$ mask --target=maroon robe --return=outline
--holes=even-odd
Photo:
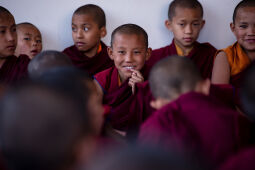
[[[142,122],[154,111],[149,105],[149,101],[151,100],[152,96],[149,89],[148,82],[142,83],[137,84],[135,94],[132,94],[132,89],[128,84],[128,80],[124,82],[120,87],[118,84],[118,71],[115,66],[110,68],[95,75],[94,77],[98,82],[101,86],[104,92],[103,103],[111,107],[110,112],[108,116],[109,121],[113,128],[120,130],[127,131],[131,129],[137,129]]]
[[[200,71],[203,78],[211,78],[212,70],[213,66],[214,56],[216,54],[216,50],[211,44],[207,43],[203,43],[195,42],[193,48],[187,57],[191,59],[198,67]],[[156,62],[165,57],[173,55],[177,55],[177,52],[175,44],[173,39],[172,44],[171,44],[165,47],[158,49],[152,51],[152,53],[151,57],[148,62],[150,64],[149,65],[153,66]]]
[[[83,54],[83,52],[79,51],[74,44],[73,46],[72,46],[65,49],[63,52],[64,53],[68,55],[72,61],[73,64],[77,67],[82,69],[86,71],[90,74],[93,75],[106,69],[113,66],[113,62],[109,57],[107,51],[107,47],[102,41],[101,43],[102,47],[102,51],[94,56],[92,57],[88,57]]]
[[[143,144],[156,144],[167,148],[174,143],[181,148],[187,148],[196,152],[206,158],[208,158],[208,161],[214,164],[220,163],[228,156],[237,151],[239,143],[238,126],[238,113],[210,97],[204,95],[199,93],[191,92],[181,96],[176,100],[168,104],[156,112],[150,117],[145,122],[141,127],[138,140]]]
[[[220,170],[254,170],[255,168],[255,147],[251,147],[253,148],[248,148],[242,151],[235,155],[230,157],[220,168]]]
[[[20,80],[27,77],[27,67],[30,61],[30,60],[26,55],[22,55],[18,57],[14,56],[9,56],[4,63],[0,69],[0,82],[6,84],[10,84],[15,83]]]

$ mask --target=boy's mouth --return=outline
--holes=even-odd
[[[15,50],[16,46],[14,45],[10,45],[6,47],[8,50]]]
[[[192,42],[193,38],[189,37],[185,38],[183,38],[185,42]]]
[[[78,42],[74,43],[77,44],[75,45],[79,47],[80,46],[84,46],[86,44],[83,42]]]
[[[124,66],[125,69],[129,70],[134,69],[134,66]]]
[[[255,39],[247,39],[245,40],[249,43],[255,43]]]
[[[34,55],[38,54],[38,50],[33,50],[31,51],[32,55]]]

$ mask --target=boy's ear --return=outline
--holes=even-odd
[[[234,33],[235,29],[235,27],[234,23],[230,23],[230,28],[233,33]]]
[[[172,31],[172,22],[170,20],[166,20],[165,23],[166,28],[170,31]]]
[[[203,28],[205,24],[205,20],[202,20],[201,26],[201,30]]]
[[[104,27],[100,28],[100,37],[102,38],[106,36],[107,32],[105,25]]]
[[[146,52],[146,60],[145,61],[149,60],[150,56],[151,58],[152,49],[150,48],[148,48]]]
[[[195,91],[203,94],[208,96],[210,93],[210,87],[211,83],[209,79],[204,79],[206,80],[203,80],[199,82],[198,83],[196,87],[196,90]]]
[[[109,56],[112,61],[113,59],[113,51],[112,47],[107,47],[107,51]]]

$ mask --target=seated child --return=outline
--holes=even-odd
[[[17,45],[15,52],[16,57],[17,56],[19,56],[22,54],[26,55],[31,59],[36,55],[42,51],[42,37],[40,32],[38,28],[32,24],[30,23],[24,22],[26,23],[21,23],[16,26],[18,38]]]
[[[197,153],[203,157],[207,158],[210,163],[217,164],[221,162],[236,150],[239,144],[238,127],[237,121],[238,117],[238,113],[228,107],[208,96],[209,94],[210,83],[209,79],[203,80],[196,66],[190,59],[177,56],[171,56],[163,59],[153,66],[149,79],[150,88],[155,100],[151,101],[151,106],[159,110],[150,116],[141,127],[138,139],[143,144],[149,143],[167,147],[173,143],[182,148],[187,148]]]
[[[22,169],[53,170],[73,169],[77,168],[79,164],[83,164],[88,161],[95,148],[95,138],[98,128],[95,128],[93,121],[96,119],[96,115],[102,114],[102,105],[99,99],[95,98],[94,91],[89,86],[88,81],[93,84],[85,74],[81,74],[76,71],[56,71],[51,74],[47,74],[43,75],[38,79],[30,81],[12,90],[4,97],[1,109],[1,122],[0,126],[1,134],[1,148],[5,161],[10,169]]]
[[[13,83],[23,78],[27,75],[27,66],[30,60],[28,57],[23,55],[18,58],[14,55],[17,43],[17,39],[16,26],[14,18],[12,14],[5,8],[1,6],[0,7],[0,83],[8,84]]]
[[[174,0],[169,4],[168,15],[168,20],[165,21],[165,24],[168,30],[172,32],[174,37],[172,43],[165,47],[159,49],[153,50],[149,63],[152,65],[161,59],[168,56],[174,55],[185,56],[189,58],[196,64],[199,69],[201,73],[203,78],[210,78],[212,70],[213,62],[213,58],[216,52],[216,50],[211,44],[207,43],[200,43],[196,41],[199,35],[199,34],[205,23],[203,19],[203,9],[201,4],[196,0]]]
[[[28,66],[28,73],[30,78],[38,77],[46,71],[52,68],[58,67],[62,67],[73,66],[73,65],[69,57],[66,55],[60,52],[52,50],[46,50],[48,51],[44,51],[34,57],[31,61]]]
[[[69,56],[75,66],[82,69],[86,71],[90,74],[93,75],[110,67],[113,66],[113,62],[109,57],[107,53],[107,47],[101,40],[106,34],[106,21],[104,11],[98,6],[92,4],[88,4],[80,7],[73,13],[72,22],[72,34],[74,45],[65,49],[63,52]]]
[[[132,108],[128,109],[133,101],[132,93],[135,93],[136,84],[142,82],[147,79],[147,75],[143,75],[145,68],[145,61],[149,59],[152,50],[148,46],[148,36],[144,29],[134,24],[124,24],[115,29],[112,34],[111,39],[111,47],[108,48],[108,52],[110,57],[114,62],[115,66],[112,67],[95,75],[95,80],[98,84],[100,90],[103,95],[103,104],[109,105],[111,109],[109,116],[110,122],[113,128],[121,130],[127,130],[127,127],[130,122],[131,121],[127,112],[130,110],[130,114],[135,114],[135,110],[131,109]]]
[[[233,18],[233,23],[230,24],[230,27],[235,36],[237,40],[234,44],[228,47],[217,52],[214,63],[212,77],[212,83],[217,84],[231,84],[235,87],[239,88],[241,83],[241,79],[243,72],[250,64],[255,58],[255,31],[254,27],[255,13],[255,2],[252,0],[242,0],[236,7],[234,11]]]

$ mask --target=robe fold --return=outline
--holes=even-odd
[[[0,69],[0,82],[4,84],[10,84],[15,83],[22,79],[26,78],[28,74],[27,71],[27,67],[30,61],[30,60],[27,55],[22,55],[18,57],[14,56],[9,56],[3,64],[1,68]]]
[[[198,67],[200,71],[203,78],[211,78],[213,63],[214,58],[216,51],[216,50],[211,44],[207,43],[203,43],[195,42],[194,45],[193,49],[190,52],[187,57],[191,59]],[[171,44],[165,47],[158,49],[152,51],[152,53],[151,57],[148,62],[148,64],[152,67],[156,62],[165,57],[173,55],[177,55],[177,51],[176,46],[173,39]]]
[[[65,49],[63,52],[64,53],[69,56],[73,64],[77,67],[84,70],[90,74],[93,75],[106,69],[113,66],[113,62],[109,57],[107,51],[107,46],[101,41],[102,48],[101,52],[97,53],[96,55],[92,57],[88,57],[83,54],[82,52],[77,49],[75,45],[72,46]]]
[[[187,148],[208,159],[208,161],[214,164],[219,164],[226,158],[236,152],[239,146],[238,113],[228,107],[208,96],[193,92],[191,92],[181,96],[176,100],[168,104],[154,113],[145,121],[140,130],[138,140],[142,144],[154,144],[168,148],[173,143],[181,148]]]
[[[99,73],[94,76],[95,80],[99,83],[104,92],[103,104],[110,106],[110,112],[107,117],[112,127],[119,130],[126,131],[133,129],[137,129],[144,120],[154,111],[149,105],[149,101],[151,100],[152,96],[149,89],[148,82],[141,83],[137,84],[135,94],[132,94],[132,89],[128,84],[128,80],[122,83],[120,87],[118,84],[118,71],[115,66],[108,69]]]

